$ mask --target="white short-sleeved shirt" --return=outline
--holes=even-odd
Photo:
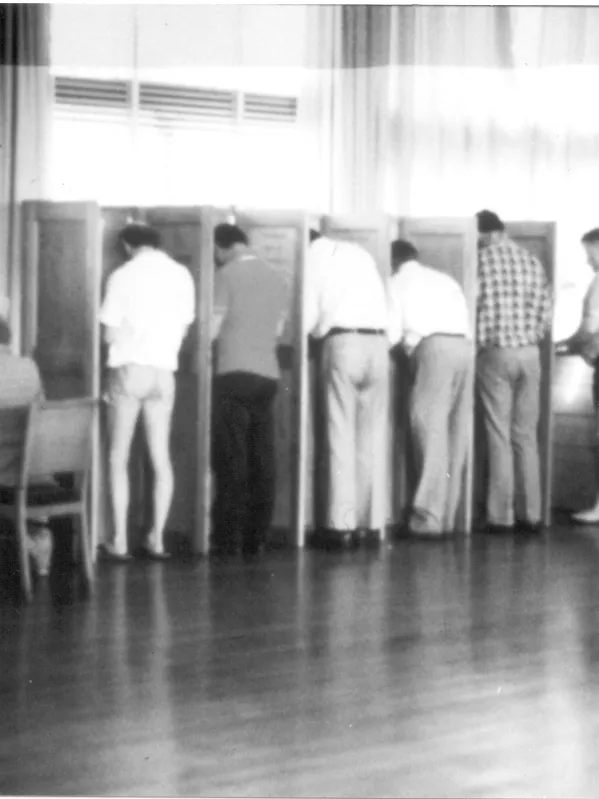
[[[187,328],[195,319],[195,284],[188,269],[159,250],[147,249],[140,252],[110,276],[103,305],[100,312],[100,323],[117,330],[116,340],[110,345],[108,365],[113,368],[133,364],[155,367],[173,371],[177,369],[179,351]]]
[[[311,244],[307,259],[305,289],[306,320],[307,332],[317,337],[324,337],[333,327],[387,330],[388,313],[385,284],[374,260],[366,250],[353,242],[338,241],[322,237]]]
[[[462,335],[471,339],[471,329],[467,304],[464,292],[456,280],[451,276],[415,261],[410,261],[402,265],[398,271],[391,279],[389,288],[390,320],[389,338],[393,346],[401,341],[408,354],[412,352],[423,338],[436,334]]]

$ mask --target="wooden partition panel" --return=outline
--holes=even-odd
[[[308,479],[310,487],[306,493],[309,504],[307,515],[312,527],[324,526],[328,492],[325,450],[323,445],[326,440],[326,420],[319,376],[319,353],[317,345],[310,367],[310,394],[309,441],[307,461],[310,473]],[[386,285],[390,276],[390,246],[393,230],[392,220],[384,215],[361,216],[342,215],[324,217],[321,224],[322,233],[331,238],[356,243],[363,247],[374,259]],[[394,522],[391,494],[391,469],[392,449],[390,437],[386,435],[384,456],[379,463],[379,470],[374,480],[375,502],[384,507],[385,518],[388,525]],[[392,404],[390,399],[386,411],[389,427]]]
[[[305,459],[307,408],[307,345],[303,322],[303,279],[305,254],[308,241],[308,221],[304,212],[267,212],[235,210],[236,223],[248,233],[251,245],[255,253],[279,269],[288,277],[290,309],[280,348],[281,381],[275,407],[276,462],[277,482],[276,498],[273,522],[274,534],[284,543],[300,547],[304,546],[305,526]]]
[[[212,349],[210,332],[213,306],[214,267],[213,248],[213,231],[216,224],[225,221],[226,213],[209,207],[144,208],[145,220],[161,233],[163,250],[190,270],[197,288],[196,322],[192,326],[180,352],[176,399],[172,425],[171,446],[175,476],[175,492],[166,530],[167,533],[180,535],[191,540],[193,552],[207,555],[210,545],[211,511],[211,406],[212,384]]]
[[[99,370],[100,342],[97,319],[100,297],[101,228],[99,207],[94,203],[68,203],[28,202],[23,204],[23,290],[22,295],[23,353],[34,357],[39,367],[47,399],[64,399],[82,397],[100,398]],[[97,414],[93,434],[91,486],[91,532],[93,545],[98,540],[100,451]]]
[[[399,236],[413,243],[419,252],[421,262],[455,278],[464,290],[470,312],[470,318],[473,328],[475,320],[477,253],[477,236],[475,219],[439,218],[435,219],[404,219],[399,222]],[[415,486],[415,477],[410,442],[408,404],[410,378],[408,365],[406,361],[397,368],[395,388],[396,404],[395,441],[395,473],[399,484],[395,494],[403,503],[402,511],[409,507]],[[472,512],[473,443],[471,435],[471,444],[464,479],[463,497],[458,516],[458,524],[461,530],[470,532],[472,524]],[[474,343],[471,350],[474,367]]]
[[[538,432],[541,470],[542,508],[543,521],[547,524],[551,522],[552,468],[552,439],[553,435],[552,398],[553,365],[554,357],[551,331],[541,345],[541,363],[542,367],[540,416]],[[518,221],[506,223],[506,232],[511,239],[540,259],[545,270],[549,284],[554,289],[555,223]],[[479,401],[477,403],[475,418],[475,470],[476,478],[474,511],[481,523],[484,519],[487,482],[487,464],[486,445],[482,414]]]
[[[561,356],[556,358],[553,367],[553,379],[552,402],[553,409],[552,488],[552,509],[563,511],[577,511],[591,507],[596,500],[594,447],[596,436],[595,411],[593,401],[593,370],[579,356]]]

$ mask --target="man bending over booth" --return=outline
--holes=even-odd
[[[472,413],[472,388],[473,356],[466,298],[460,285],[451,276],[419,263],[417,249],[407,241],[396,240],[391,249],[393,275],[390,287],[390,344],[401,344],[409,356],[413,377],[410,399],[410,424],[418,471],[416,492],[413,500],[409,528],[413,535],[435,537],[455,532],[457,512],[462,495],[463,479],[469,444]]]
[[[129,495],[128,464],[132,439],[139,414],[143,413],[149,451],[154,473],[154,508],[153,525],[144,548],[151,558],[160,560],[169,556],[164,550],[163,535],[173,495],[173,472],[170,454],[170,433],[175,391],[175,373],[178,363],[178,354],[187,331],[195,316],[195,286],[189,271],[160,250],[160,237],[158,232],[142,224],[130,224],[121,232],[120,239],[130,259],[110,276],[100,316],[109,348],[109,368],[108,401],[110,405],[110,483],[114,523],[114,538],[103,547],[103,557],[116,562],[129,561],[127,530]]]

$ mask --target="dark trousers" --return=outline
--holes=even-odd
[[[213,408],[214,414],[213,465],[216,481],[216,496],[213,511],[214,526],[213,547],[214,551],[231,552],[241,547],[247,550],[254,550],[264,543],[272,519],[275,496],[274,424],[273,405],[277,390],[277,381],[249,373],[237,372],[215,377]]]

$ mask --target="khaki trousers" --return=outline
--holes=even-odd
[[[453,532],[456,526],[456,518],[463,492],[464,476],[471,436],[472,420],[472,345],[464,338],[436,335],[423,340],[413,353],[414,380],[410,398],[410,418],[416,467],[418,476],[409,527],[415,532]]]
[[[490,524],[510,526],[514,523],[515,513],[519,521],[538,523],[541,518],[540,468],[538,446],[538,426],[540,410],[540,388],[541,370],[539,347],[532,346],[520,348],[488,348],[479,353],[477,361],[477,381],[483,408],[488,450],[488,471],[487,520]],[[515,479],[519,487],[517,507],[515,507]]]
[[[321,363],[327,430],[327,470],[328,494],[326,527],[336,530],[354,530],[360,528],[381,530],[385,522],[386,459],[384,441],[386,430],[389,364],[388,343],[385,336],[346,333],[330,336],[324,340]]]

